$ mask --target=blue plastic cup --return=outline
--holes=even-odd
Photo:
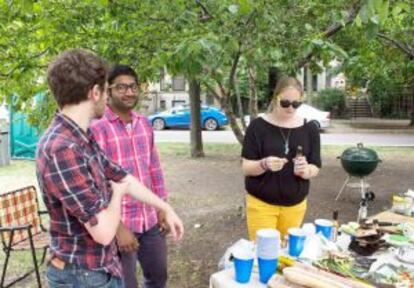
[[[259,275],[259,279],[261,283],[267,284],[267,283],[272,276],[272,275],[276,273],[277,268],[278,264],[278,260],[277,258],[273,259],[264,259],[258,258]]]
[[[236,282],[241,283],[248,283],[250,280],[251,275],[252,271],[254,258],[254,254],[251,252],[242,252],[235,251],[233,254],[234,263],[235,271],[235,278]]]
[[[298,228],[292,228],[288,230],[289,240],[289,244],[288,251],[290,256],[295,257],[299,257],[302,252],[303,251],[306,238],[306,234],[305,233],[302,229]]]
[[[315,219],[316,233],[317,233],[321,232],[324,237],[328,239],[332,239],[331,238],[333,227],[333,222],[329,220],[325,219],[317,219],[316,221]]]

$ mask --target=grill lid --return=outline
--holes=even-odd
[[[343,160],[347,161],[356,162],[376,162],[380,161],[378,155],[375,150],[369,148],[365,148],[362,143],[358,143],[356,147],[346,148],[348,149],[344,150],[340,158]]]

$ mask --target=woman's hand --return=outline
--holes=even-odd
[[[264,161],[264,166],[269,170],[273,172],[276,172],[282,170],[284,166],[288,161],[286,158],[281,158],[273,156],[269,156],[261,160]]]
[[[307,180],[318,175],[319,171],[319,168],[312,164],[309,164],[304,156],[302,156],[294,159],[294,174],[297,176]]]
[[[301,157],[297,157],[293,160],[294,162],[294,173],[295,175],[305,179],[309,179],[307,177],[309,173],[309,165],[305,156],[299,156]]]

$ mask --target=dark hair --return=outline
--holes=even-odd
[[[88,91],[96,84],[103,91],[106,81],[107,67],[104,61],[93,53],[79,49],[74,49],[72,50],[68,50],[58,55],[54,61],[49,65],[47,78],[49,86],[59,107],[61,108],[68,104],[77,104],[83,101],[87,100]]]
[[[278,82],[275,88],[273,95],[273,99],[276,99],[279,95],[281,93],[287,88],[291,87],[295,89],[300,92],[302,98],[303,96],[303,90],[302,85],[299,80],[293,77],[282,77]]]
[[[108,74],[108,83],[111,84],[112,84],[115,78],[122,75],[127,75],[132,76],[135,80],[135,81],[138,85],[138,77],[136,73],[131,67],[127,65],[117,64],[111,68]]]

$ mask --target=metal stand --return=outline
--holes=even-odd
[[[375,197],[374,193],[372,192],[368,192],[366,191],[369,186],[369,184],[365,182],[364,177],[360,177],[360,184],[361,200],[365,200],[372,201]],[[339,198],[341,194],[345,189],[349,182],[352,177],[350,176],[348,176],[341,188],[335,199],[336,202]]]

